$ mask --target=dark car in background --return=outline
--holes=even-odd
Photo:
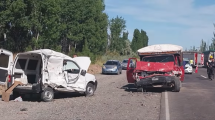
[[[124,59],[122,62],[122,69],[125,70],[127,69],[128,59]],[[134,63],[131,59],[130,64],[134,64]]]
[[[122,72],[122,66],[120,62],[121,61],[115,60],[109,60],[104,64],[103,65],[102,70],[102,74],[121,74]]]

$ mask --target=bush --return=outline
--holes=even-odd
[[[132,55],[125,55],[123,56],[121,55],[117,52],[111,52],[109,51],[105,53],[107,54],[105,54],[101,56],[102,55],[97,55],[92,53],[88,51],[83,51],[85,52],[81,52],[75,53],[79,56],[86,56],[90,57],[90,58],[92,62],[92,64],[97,64],[101,66],[108,60],[116,60],[123,61],[125,59],[132,58],[130,57],[137,58],[138,60],[139,56],[137,54],[133,53],[130,54]],[[72,57],[75,52],[71,52],[75,50],[72,50],[67,54]]]
[[[137,54],[133,53],[130,55],[128,55],[120,56],[119,53],[115,52],[108,52],[104,55],[99,57],[97,57],[96,62],[96,64],[103,65],[103,63],[104,63],[108,60],[116,60],[123,61],[124,59],[128,59],[132,57],[133,58],[137,58],[138,60],[139,56]]]

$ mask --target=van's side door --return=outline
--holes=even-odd
[[[83,76],[79,73],[81,73],[81,69],[76,62],[75,62],[71,60],[64,60],[63,70],[66,71],[66,76],[67,86],[78,88],[83,89],[85,89],[86,83],[85,76]]]
[[[177,62],[176,66],[179,70],[180,73],[181,71],[180,80],[183,81],[184,81],[184,68],[182,62],[180,58],[180,56],[176,56],[175,59],[176,57],[176,64]]]
[[[136,58],[129,58],[127,65],[126,76],[127,74],[127,79],[128,83],[134,83],[135,82],[135,78],[133,77],[133,73],[135,69],[137,60]],[[130,64],[130,61],[133,61],[133,64]]]
[[[4,49],[0,49],[0,83],[5,84],[7,82],[6,79],[6,78],[9,73],[10,71],[11,73],[10,68],[13,61],[13,53],[9,51]]]

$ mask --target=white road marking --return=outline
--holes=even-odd
[[[165,92],[165,110],[166,116],[166,120],[170,120],[169,106],[168,98],[168,94],[169,93]]]
[[[208,78],[202,75],[201,76],[201,77],[206,78]]]

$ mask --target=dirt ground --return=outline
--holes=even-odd
[[[96,78],[98,81],[98,87],[96,91],[94,96],[90,97],[87,97],[79,95],[75,95],[70,93],[66,94],[62,94],[56,95],[53,102],[39,102],[28,100],[21,102],[16,102],[12,101],[8,102],[0,101],[0,112],[1,120],[25,120],[29,119],[34,120],[45,120],[49,119],[56,120],[113,120],[158,120],[160,111],[160,102],[161,94],[156,92],[140,93],[142,92],[135,92],[135,89],[127,84],[126,76],[126,72],[124,70],[123,73],[119,75],[108,75],[96,74]]]
[[[102,71],[102,67],[99,65],[95,64],[91,64],[88,70],[88,73],[95,74],[103,72]]]

